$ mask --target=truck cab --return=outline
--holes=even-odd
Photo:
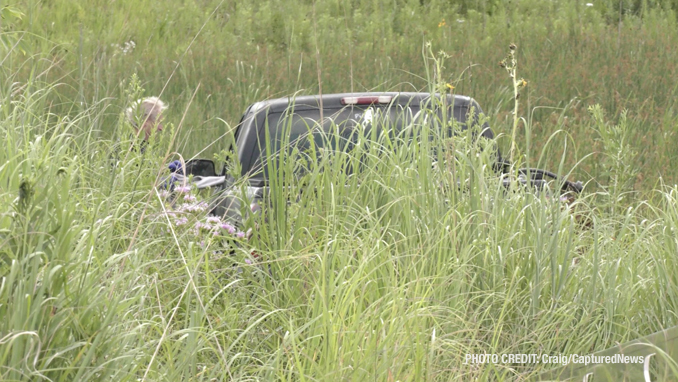
[[[270,161],[276,161],[277,155],[268,154],[295,147],[302,151],[312,144],[316,146],[331,145],[333,150],[348,151],[354,143],[355,129],[364,129],[363,134],[396,134],[415,120],[433,124],[443,129],[449,129],[446,134],[455,134],[473,127],[473,133],[492,140],[494,135],[487,122],[483,121],[483,111],[474,99],[460,95],[421,93],[374,92],[368,93],[349,93],[279,98],[255,103],[248,107],[235,131],[235,152],[240,170],[238,175],[247,179],[246,197],[255,205],[268,192]],[[194,175],[194,183],[198,188],[215,187],[221,191],[222,197],[214,206],[213,213],[236,221],[240,220],[240,203],[230,189],[235,180],[229,177],[226,165],[218,176],[214,169],[214,162],[207,160],[192,160],[187,163],[184,175]],[[550,179],[560,179],[557,175],[544,170],[522,169],[517,171],[520,183],[541,187]],[[495,147],[496,161],[495,170],[499,173],[506,172],[508,164]],[[581,183],[573,183],[562,179],[562,192],[581,192]],[[339,132],[332,141],[326,139],[327,135],[333,128]]]

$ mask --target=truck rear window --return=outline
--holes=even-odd
[[[348,105],[342,108],[324,109],[322,127],[319,123],[321,117],[319,108],[312,108],[281,112],[274,112],[264,109],[251,116],[252,122],[246,138],[241,136],[238,150],[244,149],[247,140],[247,152],[238,152],[242,159],[242,175],[247,175],[256,183],[266,181],[268,169],[266,162],[267,145],[272,158],[279,158],[283,146],[289,154],[295,147],[302,156],[311,146],[311,141],[316,148],[345,151],[349,150],[358,136],[356,129],[364,129],[364,134],[369,137],[372,132],[383,134],[385,130],[392,136],[407,133],[403,127],[428,123],[430,127],[432,119],[443,120],[439,109],[434,118],[429,110],[422,111],[419,105],[400,105],[396,104],[386,105],[375,104],[371,105]],[[468,104],[451,104],[448,117],[465,126],[468,110]],[[488,138],[493,138],[491,130],[484,123],[482,135]]]
[[[268,170],[263,158],[267,156],[260,153],[267,153],[267,137],[269,151],[279,157],[281,148],[285,147],[289,154],[295,147],[303,155],[311,146],[311,141],[316,148],[345,151],[350,150],[358,135],[356,129],[363,129],[365,134],[370,134],[374,127],[380,132],[387,128],[392,133],[397,133],[414,120],[419,112],[419,107],[404,107],[396,105],[391,107],[382,106],[352,107],[348,106],[337,110],[324,110],[322,127],[319,122],[321,118],[319,109],[296,111],[292,113],[268,113],[265,123],[268,127],[268,134],[265,128],[259,128],[258,144],[253,155],[251,165],[247,172],[254,178],[265,178]]]

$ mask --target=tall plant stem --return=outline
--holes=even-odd
[[[510,163],[513,163],[514,159],[516,136],[519,120],[518,114],[519,108],[519,95],[520,85],[521,81],[517,79],[516,71],[517,67],[517,63],[515,57],[515,49],[510,49],[509,53],[511,62],[510,76],[512,80],[514,95],[513,125],[512,130],[510,156],[509,154]]]

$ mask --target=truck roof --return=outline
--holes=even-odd
[[[269,112],[284,112],[292,102],[296,110],[307,110],[320,108],[321,102],[324,109],[337,109],[346,106],[342,102],[343,99],[349,97],[367,97],[390,96],[394,98],[391,104],[402,105],[418,106],[423,102],[427,102],[431,97],[432,93],[410,92],[360,92],[356,93],[343,93],[303,96],[291,96],[258,102],[251,106],[250,111],[254,112],[264,108],[269,108]],[[467,96],[457,95],[447,95],[449,105],[454,104],[455,107],[468,107],[472,105],[479,109],[477,103],[471,98]],[[439,93],[434,96],[440,97]]]

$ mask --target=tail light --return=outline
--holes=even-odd
[[[391,96],[364,96],[360,97],[345,97],[341,99],[341,105],[369,105],[377,103],[382,104],[386,104],[390,103],[393,97]]]

